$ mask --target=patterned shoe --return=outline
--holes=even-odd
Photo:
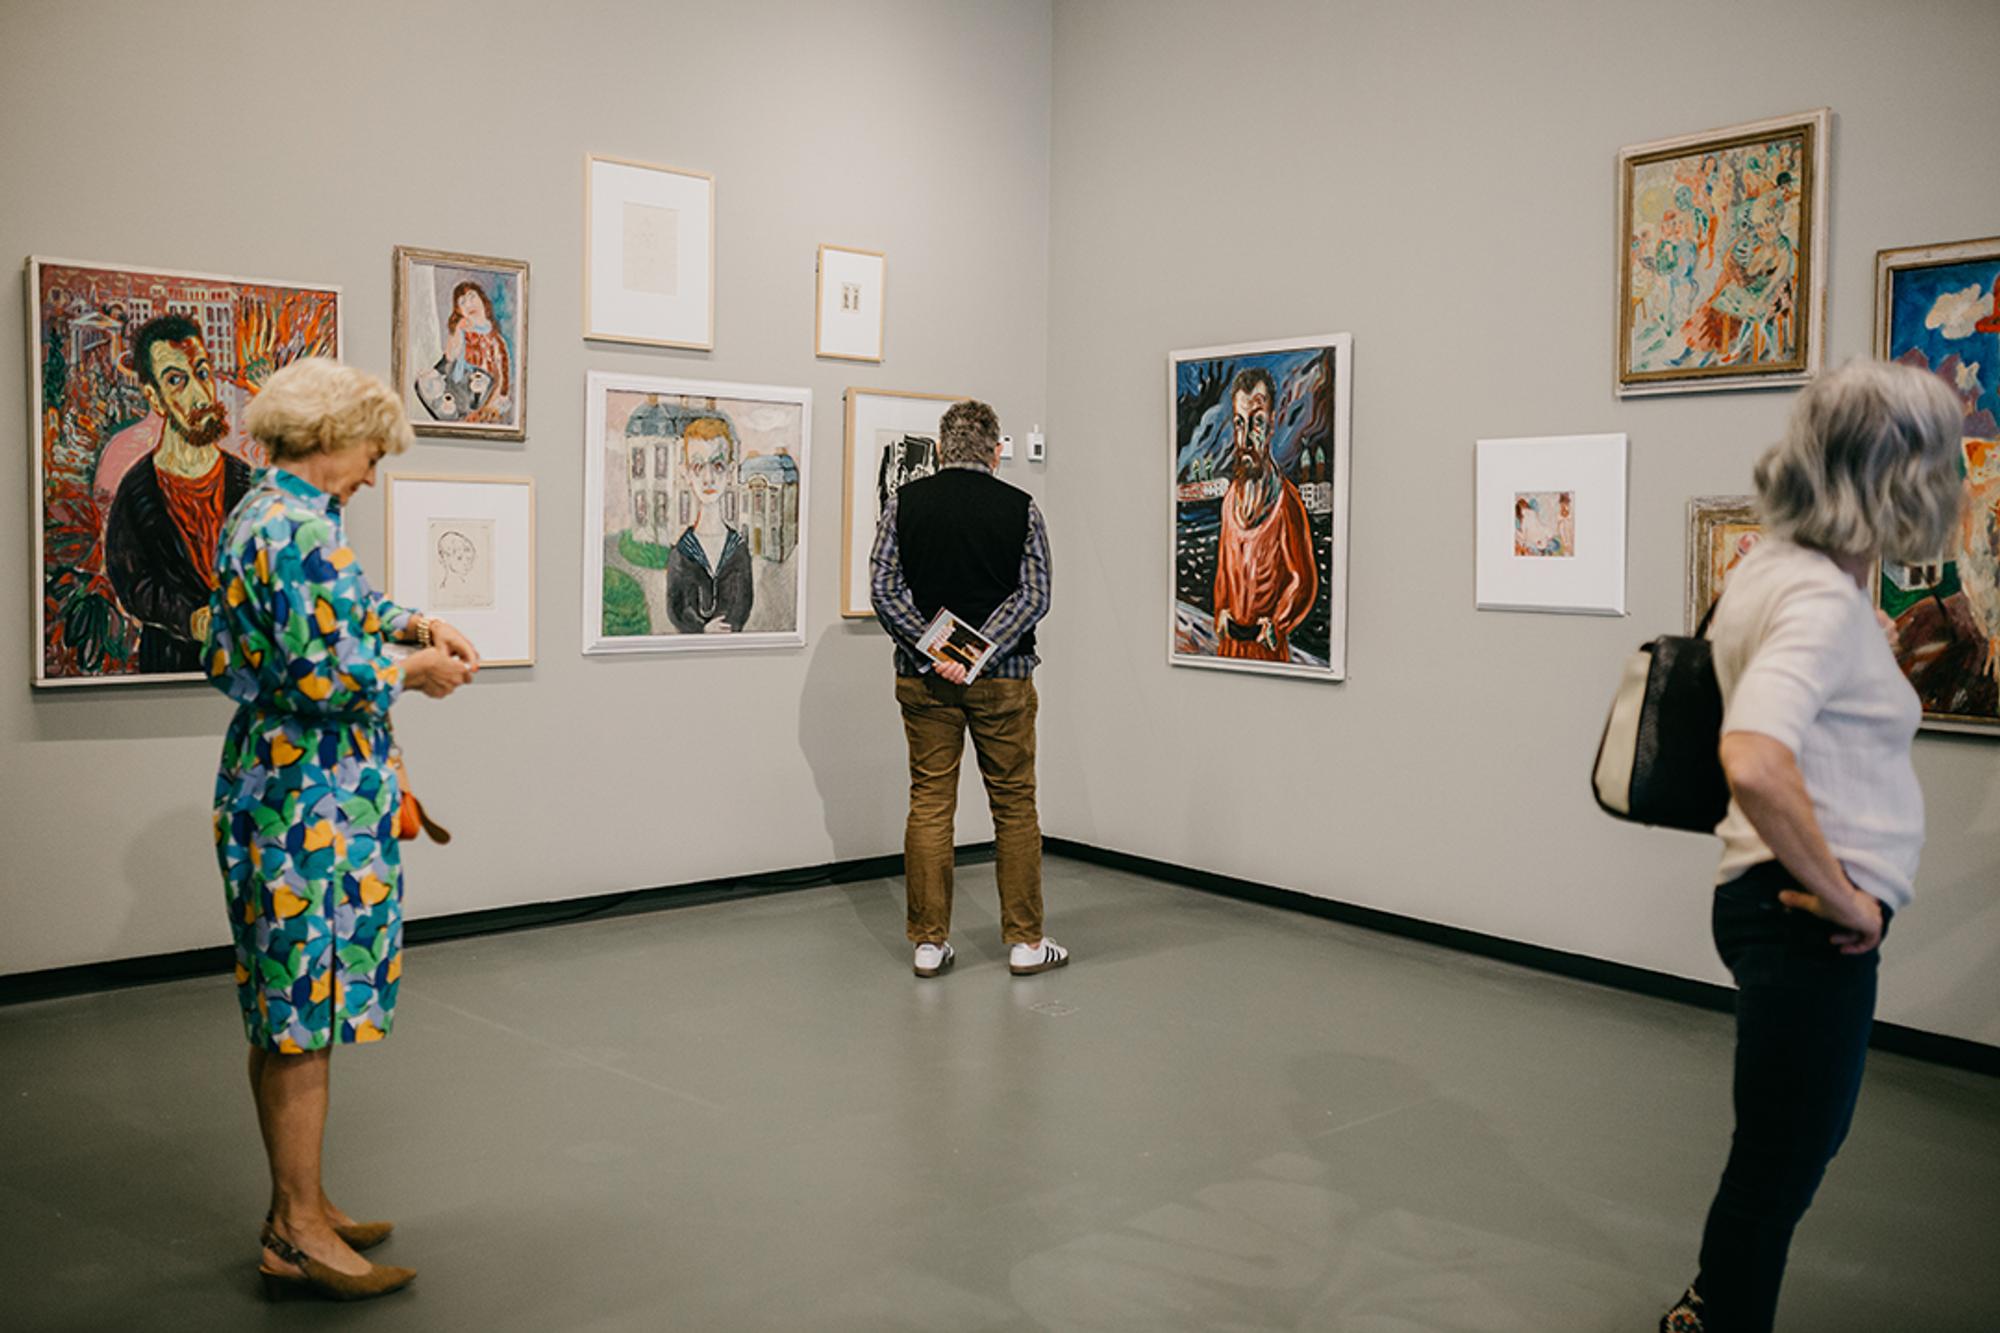
[[[926,978],[935,977],[952,966],[955,959],[955,951],[948,942],[922,943],[915,948],[913,968],[916,976]]]
[[[1704,1333],[1705,1327],[1702,1316],[1702,1300],[1691,1285],[1680,1300],[1662,1316],[1659,1327],[1660,1333]]]
[[[1069,958],[1068,951],[1046,936],[1035,944],[1014,944],[1010,951],[1010,972],[1016,976],[1033,975],[1066,965]]]

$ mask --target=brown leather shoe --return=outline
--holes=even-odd
[[[374,1298],[405,1287],[416,1277],[416,1270],[405,1267],[371,1265],[367,1274],[350,1275],[331,1268],[308,1255],[278,1233],[273,1225],[266,1225],[262,1230],[261,1243],[282,1260],[298,1269],[297,1273],[280,1272],[260,1266],[259,1271],[266,1297],[272,1301],[304,1297],[348,1301]]]

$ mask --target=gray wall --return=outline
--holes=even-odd
[[[534,474],[540,510],[540,664],[400,712],[417,779],[462,840],[412,852],[411,913],[418,916],[896,851],[903,765],[880,632],[836,620],[842,386],[982,392],[1014,429],[1048,425],[1052,463],[1007,474],[1041,493],[1054,529],[1059,595],[1044,674],[1043,813],[1050,833],[1673,973],[1720,979],[1704,933],[1708,841],[1615,826],[1590,805],[1583,776],[1616,664],[1637,640],[1679,623],[1684,498],[1746,488],[1750,461],[1780,427],[1790,394],[1738,393],[1619,403],[1611,396],[1612,160],[1619,145],[1825,104],[1834,107],[1829,348],[1835,361],[1868,349],[1876,248],[2000,233],[1999,106],[1984,92],[2000,59],[2000,13],[1989,3],[1689,3],[1663,21],[1647,6],[1304,3],[1039,3],[256,5],[179,5],[175,24],[140,23],[141,5],[11,4],[0,18],[0,119],[9,188],[0,192],[0,250],[342,283],[351,360],[387,368],[389,248],[397,242],[525,257],[535,263],[532,420],[526,448],[420,443],[411,469]],[[596,366],[809,386],[815,391],[809,645],[803,652],[605,661],[577,656],[583,371]],[[1349,682],[1336,687],[1164,666],[1163,355],[1173,347],[1340,330],[1357,338]],[[22,683],[0,703],[0,973],[215,943],[224,938],[204,812],[225,705],[199,686],[33,693]],[[1476,436],[1610,430],[1633,437],[1629,620],[1480,613],[1471,610],[1470,456]],[[587,346],[577,337],[581,154],[589,150],[714,171],[719,183],[717,352],[708,356]],[[1933,830],[1915,908],[1897,923],[1885,973],[1884,1016],[1940,1032],[2000,1042],[2000,742],[1926,735],[1918,745]],[[810,357],[812,252],[824,240],[891,254],[888,364],[854,369]],[[18,282],[0,298],[0,396],[16,431],[25,380]],[[27,672],[28,577],[0,580],[0,660]],[[1,486],[0,540],[26,554],[25,460]],[[140,115],[137,93],[172,73],[201,97],[184,115]],[[380,559],[380,502],[364,498],[353,523],[364,559]],[[453,136],[457,172],[431,166],[434,144]]]
[[[876,627],[837,620],[844,386],[981,393],[1010,420],[1044,416],[1051,17],[1047,3],[531,3],[273,5],[244,0],[171,6],[28,0],[0,10],[0,257],[51,256],[341,284],[350,361],[388,371],[391,246],[401,243],[524,258],[533,264],[529,437],[525,447],[423,442],[398,465],[412,471],[533,475],[539,511],[538,666],[492,672],[445,704],[412,698],[398,713],[415,780],[459,841],[411,852],[409,911],[421,916],[899,851],[904,764],[886,641]],[[0,473],[0,547],[16,555],[0,595],[0,892],[0,973],[214,944],[227,940],[206,812],[227,702],[202,685],[31,691],[23,283],[0,283],[0,422],[14,461]],[[803,651],[606,659],[578,655],[584,373],[600,368],[811,387],[814,397],[808,643]],[[624,349],[579,338],[583,154],[590,151],[709,171],[718,178],[717,324],[714,354]],[[878,367],[813,359],[813,277],[819,242],[877,248],[889,254],[887,361]],[[363,494],[351,530],[365,564],[381,572],[381,498]],[[991,836],[975,814],[961,836]]]
[[[1869,350],[1875,250],[2000,233],[2000,102],[1980,93],[2000,64],[2000,9],[1988,0],[1911,4],[1696,1],[1671,7],[1592,3],[1100,3],[1056,6],[1048,504],[1056,536],[1064,628],[1044,677],[1044,814],[1051,833],[1552,947],[1719,980],[1705,928],[1713,840],[1618,826],[1590,803],[1585,774],[1619,662],[1638,641],[1681,624],[1684,501],[1690,494],[1747,490],[1751,461],[1778,432],[1793,396],[1782,391],[1617,402],[1613,395],[1614,155],[1621,145],[1826,105],[1832,106],[1829,350],[1834,363]],[[1355,335],[1350,681],[1340,686],[1165,667],[1165,353],[1174,348],[1343,330]],[[1632,444],[1628,619],[1474,612],[1470,496],[1476,437],[1626,431]],[[1917,897],[1886,951],[1882,1015],[1923,1029],[2000,1042],[2000,740],[1924,735],[1917,747],[1931,830]]]

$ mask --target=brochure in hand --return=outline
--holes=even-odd
[[[994,653],[996,645],[977,630],[957,617],[948,609],[941,609],[918,640],[917,648],[937,663],[954,662],[966,668],[968,683],[975,678]]]

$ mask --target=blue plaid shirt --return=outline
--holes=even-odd
[[[1038,507],[1031,498],[1017,588],[979,628],[997,647],[980,674],[979,679],[1021,679],[1030,677],[1039,660],[1035,654],[1019,650],[1020,640],[1046,615],[1051,603],[1051,569],[1046,527]],[[871,556],[871,599],[877,618],[895,641],[896,673],[913,677],[931,671],[934,664],[914,646],[929,624],[918,609],[902,569],[897,535],[896,500],[892,495],[881,516]],[[952,463],[944,466],[991,473],[989,468],[977,463]]]

